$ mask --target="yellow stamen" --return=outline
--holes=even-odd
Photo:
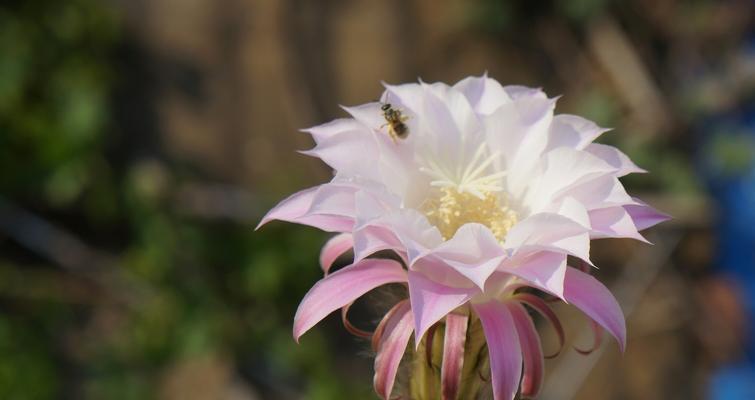
[[[450,239],[461,226],[467,223],[479,223],[488,227],[500,242],[504,240],[507,232],[517,221],[517,213],[508,207],[508,203],[502,193],[496,191],[478,190],[473,193],[466,191],[459,191],[456,187],[446,186],[438,188],[435,192],[437,194],[426,201],[423,210],[431,223],[437,227],[445,240]]]

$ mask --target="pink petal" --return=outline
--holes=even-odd
[[[375,363],[374,389],[379,396],[385,400],[389,399],[395,380],[395,376],[409,340],[413,329],[412,320],[412,310],[408,303],[405,299],[397,305],[396,311],[388,316],[379,343]]]
[[[514,321],[522,350],[523,360],[523,374],[521,384],[521,396],[524,398],[536,398],[543,384],[544,368],[544,360],[539,336],[532,320],[525,309],[519,304],[515,302],[510,302],[506,304]]]
[[[333,237],[325,243],[321,251],[319,261],[320,259],[320,265],[324,273],[327,275],[332,264],[343,254],[352,249],[353,245],[353,239],[351,234],[347,233],[343,233]]]
[[[476,223],[469,223],[462,226],[451,239],[441,244],[426,254],[440,260],[467,278],[481,289],[484,289],[485,282],[505,257],[506,253],[490,230],[486,226]]]
[[[255,229],[255,230],[272,220],[294,221],[298,217],[302,215],[311,207],[312,198],[320,186],[316,186],[295,193],[282,201],[267,213]]]
[[[321,185],[312,197],[310,208],[306,211],[306,215],[330,215],[346,217],[353,220],[356,215],[355,200],[355,196],[359,189],[357,185],[331,182],[327,184]]]
[[[467,313],[449,313],[446,318],[446,323],[444,341],[444,349],[441,372],[442,400],[455,400],[459,389],[464,358],[464,351],[467,333],[468,317]]]
[[[625,320],[621,309],[615,298],[605,286],[592,276],[571,267],[567,269],[564,284],[564,298],[583,312],[613,335],[619,343],[620,349],[624,351],[626,343],[626,331]]]
[[[384,284],[406,281],[406,273],[401,264],[393,260],[377,259],[369,259],[353,264],[327,276],[316,283],[305,296],[298,308],[295,316],[293,333],[295,340],[330,313],[352,302],[367,292]]]
[[[541,251],[532,254],[516,256],[504,261],[498,271],[507,272],[524,280],[530,285],[562,298],[564,287],[564,279],[567,268],[566,260],[567,258],[566,254],[545,251]]]
[[[408,263],[413,263],[415,259],[426,253],[429,248],[433,248],[442,242],[442,238],[437,229],[429,223],[424,215],[415,210],[406,208],[391,211],[371,221],[364,226],[358,228],[354,233],[354,242],[355,256],[358,260],[380,250],[392,249],[408,257]]]
[[[379,348],[386,325],[393,317],[392,316],[397,312],[403,309],[404,303],[408,303],[409,299],[405,299],[398,302],[385,314],[381,320],[373,333],[371,341],[371,345],[373,352],[377,352]]]
[[[519,338],[517,334],[514,321],[507,307],[495,299],[485,303],[473,304],[474,309],[480,318],[483,328],[488,348],[492,381],[494,400],[513,400],[517,392],[522,370],[522,355]]]
[[[258,226],[257,229],[268,222],[275,219],[313,226],[326,231],[335,232],[351,231],[354,224],[354,194],[357,190],[357,186],[335,182],[330,183],[325,184],[298,192],[288,197],[267,213]]]
[[[623,206],[632,218],[638,230],[644,230],[657,224],[672,219],[669,215],[656,210],[643,202],[635,198],[639,205],[629,205]]]
[[[528,217],[513,226],[507,235],[503,246],[514,254],[521,251],[532,250],[546,250],[566,253],[580,258],[589,262],[589,251],[590,247],[589,236],[589,229],[571,219],[555,213],[539,213]]]
[[[408,275],[410,299],[415,321],[415,345],[418,346],[423,336],[427,329],[449,313],[469,300],[477,290],[473,288],[456,288],[440,284],[429,279],[421,273],[409,270]]]
[[[552,326],[556,332],[559,340],[559,346],[557,351],[552,355],[546,356],[546,358],[555,358],[562,350],[565,343],[565,333],[560,321],[555,313],[545,301],[539,297],[530,293],[518,293],[513,297],[518,301],[532,308],[543,316]]]
[[[390,229],[380,226],[366,226],[354,232],[353,236],[354,242],[354,251],[355,261],[359,261],[381,250],[393,250],[402,248],[401,243],[395,235]]]
[[[607,145],[595,143],[590,143],[584,150],[602,159],[614,167],[618,170],[617,175],[619,177],[634,173],[646,173],[647,171],[639,167],[630,160],[628,156],[615,147]]]
[[[642,241],[647,243],[647,241],[638,231],[631,216],[624,207],[619,206],[593,210],[589,212],[590,219],[592,227],[591,238],[630,238]]]

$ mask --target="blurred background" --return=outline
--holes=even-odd
[[[480,0],[322,0],[4,0],[0,6],[0,399],[372,399],[372,364],[367,343],[350,336],[333,315],[295,344],[290,333],[297,302],[320,276],[316,257],[328,236],[311,228],[277,223],[252,231],[264,212],[289,193],[327,180],[331,174],[323,164],[295,152],[313,144],[297,130],[344,116],[339,107],[377,100],[382,82],[443,81],[448,83],[485,72],[505,84],[538,86],[560,99],[556,111],[580,114],[614,129],[599,141],[617,145],[651,173],[624,179],[629,190],[676,219],[648,232],[654,247],[627,240],[596,241],[593,248],[599,278],[616,293],[628,318],[629,350],[622,356],[611,341],[586,358],[570,349],[548,363],[543,399],[755,399],[755,178],[755,3],[749,0],[526,1]],[[591,338],[583,317],[563,306],[569,343],[588,348]],[[353,317],[357,326],[370,327],[376,317],[368,301]],[[557,346],[551,331],[542,325],[546,350]]]

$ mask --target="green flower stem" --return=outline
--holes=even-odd
[[[414,400],[435,400],[440,399],[441,387],[441,372],[445,323],[439,323],[436,327],[431,346],[432,350],[429,363],[427,353],[427,342],[430,335],[426,334],[416,351],[412,350],[413,356],[410,372],[409,386],[410,398]],[[487,347],[481,323],[473,314],[470,318],[463,363],[461,382],[457,399],[474,399],[478,398],[482,390],[489,385],[489,373]]]

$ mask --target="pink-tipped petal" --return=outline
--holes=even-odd
[[[354,241],[355,260],[359,260],[381,250],[391,249],[406,257],[405,261],[410,264],[418,257],[426,253],[429,248],[434,248],[443,241],[439,231],[429,223],[424,215],[413,209],[399,209],[388,211],[378,218],[374,218],[357,227],[353,233]]]
[[[415,345],[418,345],[427,329],[453,310],[467,302],[478,290],[474,288],[459,288],[447,286],[436,282],[428,278],[422,273],[414,271],[408,271],[409,289],[411,304],[415,320]]]
[[[636,201],[628,194],[620,181],[616,176],[606,175],[575,186],[561,193],[558,197],[572,197],[581,203],[587,210],[591,210],[609,207],[636,204]]]
[[[354,221],[356,215],[355,202],[355,195],[360,189],[353,185],[337,183],[332,183],[321,185],[312,197],[312,201],[309,209],[307,210],[306,215],[332,215],[336,216],[347,217]]]
[[[661,212],[646,204],[638,199],[634,199],[639,205],[629,205],[623,206],[632,218],[638,230],[643,230],[665,221],[672,219],[669,215]]]
[[[394,317],[391,316],[400,310],[405,306],[403,304],[409,301],[407,298],[396,303],[383,317],[376,328],[372,336],[371,341],[371,347],[374,352],[377,352],[383,334],[387,323],[389,321]]]
[[[267,213],[255,229],[259,229],[263,225],[273,220],[287,221],[315,227],[328,232],[343,232],[352,230],[354,224],[353,211],[353,205],[349,208],[343,207],[343,203],[349,191],[353,193],[355,189],[333,184],[325,184],[295,193],[282,201]],[[339,193],[340,196],[325,197],[326,193]],[[330,214],[322,209],[328,209],[334,212]]]
[[[558,350],[552,355],[545,356],[545,358],[554,358],[561,352],[565,344],[565,333],[560,321],[555,313],[545,301],[536,295],[529,293],[518,293],[513,297],[518,301],[532,308],[544,317],[551,325],[557,333],[559,344]]]
[[[412,317],[412,311],[408,301],[404,300],[397,305],[396,311],[389,316],[385,324],[379,341],[375,363],[374,389],[379,396],[385,400],[389,399],[392,391],[395,380],[395,376],[413,330]]]
[[[381,226],[366,226],[357,230],[353,234],[354,261],[359,261],[381,250],[396,250],[402,248],[401,242],[396,236],[394,232],[388,228]]]
[[[438,246],[429,253],[435,258],[440,259],[446,264],[468,279],[482,290],[488,277],[496,270],[505,257],[506,253],[488,227],[477,223],[467,223],[457,230],[452,238]]]
[[[293,332],[294,338],[298,341],[300,336],[330,313],[352,302],[367,292],[377,287],[385,284],[406,281],[406,273],[401,264],[393,260],[377,259],[368,259],[346,267],[321,279],[308,292],[300,304],[295,315]]]
[[[459,389],[464,358],[464,351],[467,333],[468,317],[467,313],[459,313],[453,312],[447,315],[444,340],[444,346],[441,372],[442,400],[455,400]]]
[[[521,384],[521,396],[524,398],[536,398],[538,395],[543,383],[544,371],[544,360],[539,336],[532,320],[525,309],[521,305],[516,302],[510,302],[506,304],[513,318],[521,346],[523,358],[523,374]]]
[[[352,249],[353,245],[353,239],[351,234],[347,233],[343,233],[333,237],[325,243],[321,251],[319,261],[320,259],[320,265],[325,275],[327,275],[333,263],[343,254]]]
[[[621,177],[633,173],[646,173],[647,171],[639,167],[630,160],[628,156],[613,146],[595,143],[591,143],[584,150],[602,159],[614,167],[618,170],[616,176]]]
[[[595,278],[572,267],[567,269],[564,285],[564,296],[567,302],[571,303],[604,328],[615,337],[623,353],[626,343],[626,331],[625,320],[621,309],[617,301],[607,288]]]
[[[291,195],[282,201],[267,213],[255,229],[256,230],[272,220],[294,221],[305,213],[310,208],[314,195],[319,188],[319,186],[300,191]]]
[[[562,299],[563,295],[564,278],[567,267],[567,258],[566,254],[546,251],[540,251],[526,255],[519,255],[504,261],[498,271],[507,272],[524,280],[530,285],[552,294]]]
[[[514,321],[507,307],[496,300],[492,300],[485,303],[473,304],[473,308],[480,318],[484,332],[488,348],[494,400],[513,400],[517,392],[522,370],[522,356],[519,338],[517,334]]]
[[[565,253],[589,261],[589,251],[590,247],[589,236],[589,229],[577,222],[560,214],[552,213],[540,213],[529,216],[512,227],[507,234],[504,247],[514,253],[530,250],[546,250]]]
[[[593,210],[589,212],[590,219],[592,227],[591,238],[631,238],[647,243],[647,241],[638,231],[631,216],[624,207],[618,206]]]

